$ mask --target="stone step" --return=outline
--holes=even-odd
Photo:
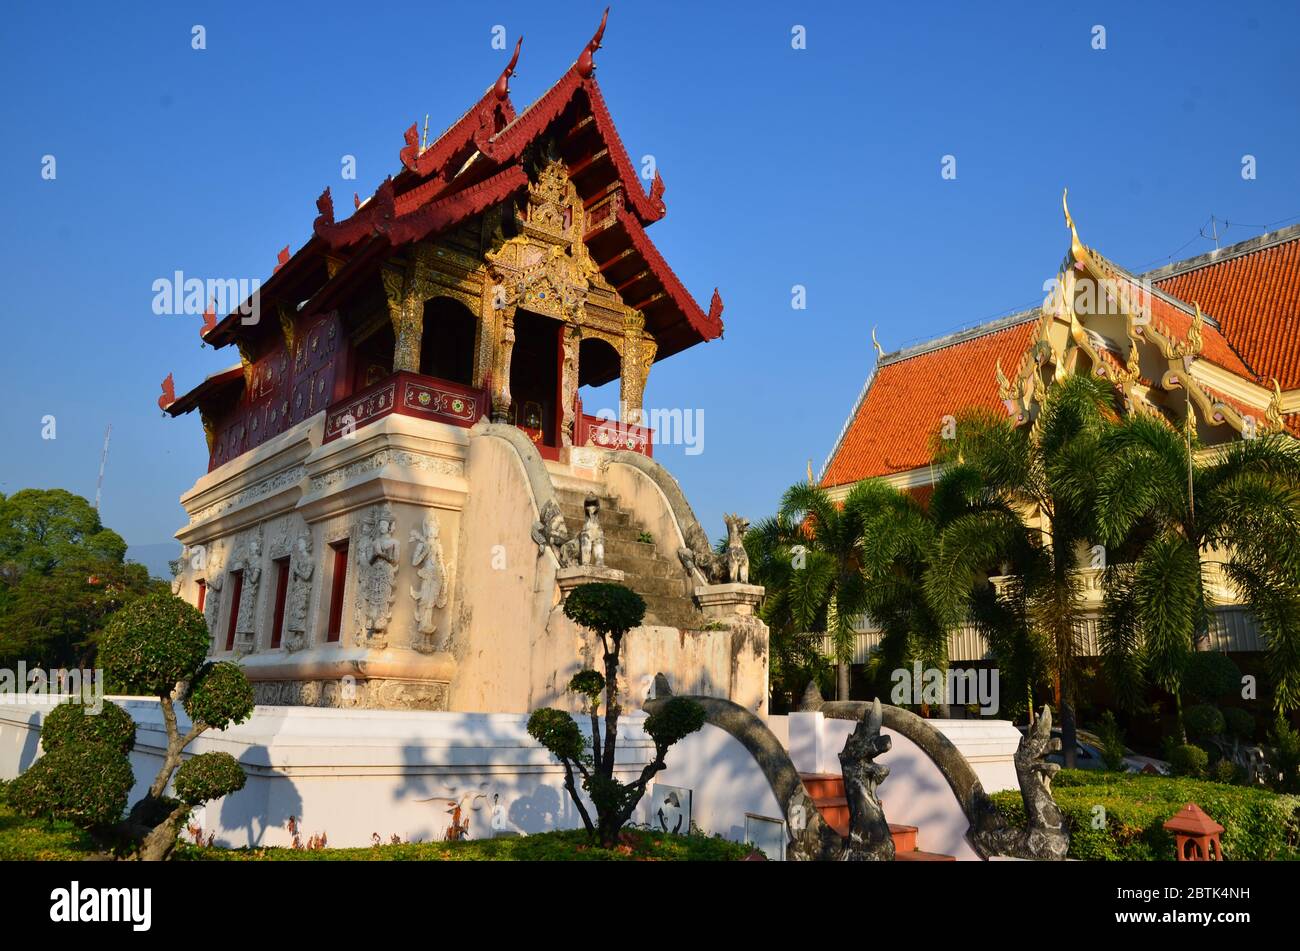
[[[849,833],[849,813],[843,778],[841,774],[801,773],[800,777],[815,806],[826,822],[841,836],[847,837]],[[918,828],[910,825],[888,823],[896,853],[896,861],[956,861],[953,856],[924,852],[917,849]]]

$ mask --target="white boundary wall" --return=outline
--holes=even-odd
[[[482,714],[258,706],[251,720],[223,731],[206,733],[190,745],[189,752],[225,751],[238,758],[249,777],[244,790],[199,808],[192,819],[227,847],[289,845],[288,818],[297,816],[303,838],[324,831],[331,847],[370,845],[376,832],[385,843],[395,833],[405,841],[442,839],[450,823],[452,802],[460,802],[472,839],[581,826],[581,820],[564,787],[563,769],[526,734],[526,715]],[[761,771],[738,741],[722,730],[708,725],[673,748],[657,782],[692,789],[693,823],[706,832],[743,842],[746,812],[781,819],[781,812]],[[39,756],[39,724],[54,700],[0,704],[0,778],[13,779]],[[131,757],[137,781],[131,802],[143,795],[160,766],[165,737],[156,700],[111,698],[130,712],[138,726],[136,748]],[[633,779],[653,756],[653,745],[643,729],[644,713],[620,718],[618,760],[624,782]],[[648,795],[634,821],[649,822],[651,809]]]
[[[289,845],[288,817],[296,816],[303,838],[324,831],[332,847],[362,846],[397,835],[405,842],[444,839],[453,803],[459,803],[473,839],[581,826],[581,820],[564,789],[562,768],[527,735],[525,715],[258,706],[249,722],[207,733],[191,744],[190,752],[226,751],[238,759],[249,777],[244,790],[196,809],[193,819],[223,847]],[[708,724],[673,748],[655,782],[691,790],[693,824],[705,832],[744,842],[747,816],[784,819],[767,780],[747,750],[729,733]],[[892,772],[879,791],[890,822],[919,826],[919,848],[967,859],[977,858],[965,841],[966,819],[938,768],[911,742],[887,729],[894,747],[880,759]],[[1011,758],[1020,735],[1003,721],[931,721],[968,757],[988,792],[1016,787]],[[838,754],[855,723],[800,713],[767,718],[771,730],[788,748],[799,771],[839,774]],[[38,757],[41,718],[59,698],[31,698],[29,703],[14,702],[0,702],[0,778],[13,779]],[[159,768],[165,736],[156,700],[116,697],[138,724],[136,747],[131,756],[137,782],[130,801],[140,798]],[[618,763],[623,781],[633,779],[654,753],[643,727],[644,713],[620,718]],[[650,822],[653,796],[647,795],[633,821]]]

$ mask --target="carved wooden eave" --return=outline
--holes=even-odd
[[[1251,399],[1235,400],[1198,378],[1225,372],[1202,360],[1207,322],[1198,305],[1182,338],[1152,313],[1151,300],[1155,292],[1139,287],[1136,280],[1081,241],[1063,193],[1063,214],[1072,239],[1052,293],[1043,305],[1039,331],[1010,377],[998,363],[996,374],[1000,398],[1018,425],[1034,422],[1039,411],[1040,396],[1057,373],[1080,373],[1085,357],[1089,373],[1110,380],[1122,394],[1125,411],[1165,417],[1150,393],[1183,391],[1192,410],[1208,428],[1226,424],[1243,436],[1253,436],[1260,428],[1283,429],[1280,396],[1275,392],[1262,421],[1248,411]],[[1078,302],[1089,295],[1107,308],[1105,313],[1123,318],[1124,337],[1116,340],[1088,327],[1088,312],[1080,313]],[[1066,328],[1064,354],[1055,353],[1051,341],[1051,328],[1058,323]],[[1143,353],[1157,367],[1152,380],[1143,376]],[[1257,391],[1254,381],[1241,380],[1242,385]]]

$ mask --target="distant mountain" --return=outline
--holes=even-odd
[[[168,562],[180,556],[181,546],[178,541],[139,545],[129,545],[126,554],[127,560],[137,562],[146,566],[152,576],[171,582],[172,575]]]

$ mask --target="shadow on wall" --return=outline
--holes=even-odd
[[[270,751],[266,746],[252,745],[247,748],[238,759],[248,778],[243,789],[220,800],[220,827],[228,831],[243,829],[248,847],[262,847],[268,830],[287,831],[290,816],[303,819],[303,799],[292,780],[270,768]],[[206,829],[203,813],[217,804],[210,801],[196,811],[191,820]],[[227,847],[238,847],[228,839],[218,839],[217,844]]]
[[[41,713],[34,711],[29,715],[26,724],[27,728],[18,757],[18,770],[19,774],[25,771],[37,758],[40,740],[39,730],[42,717]]]

